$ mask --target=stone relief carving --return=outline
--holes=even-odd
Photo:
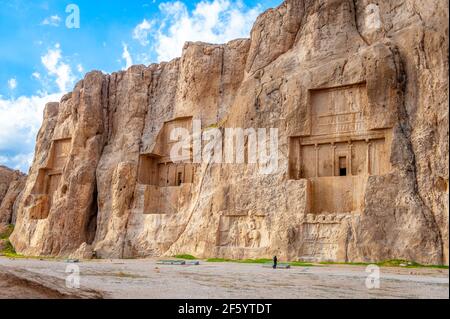
[[[338,252],[340,245],[342,227],[345,221],[348,221],[355,217],[359,216],[362,213],[355,211],[346,213],[314,214],[306,214],[301,221],[300,230],[301,242],[302,242],[299,254],[300,260],[321,261],[336,260],[338,256]]]
[[[227,247],[252,248],[260,248],[267,244],[267,232],[265,220],[265,216],[253,216],[244,214],[242,215],[222,215],[220,218],[218,234],[218,246]]]
[[[354,211],[353,212],[343,213],[335,213],[313,214],[306,214],[306,215],[302,217],[301,223],[304,224],[338,224],[342,222],[343,220],[353,218],[351,217],[360,214],[360,212]]]

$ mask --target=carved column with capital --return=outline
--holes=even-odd
[[[349,141],[348,144],[348,175],[350,176],[354,175],[352,173],[352,153],[353,145],[351,141]]]
[[[315,177],[319,177],[319,145],[317,144],[315,144]]]
[[[334,142],[331,143],[332,149],[332,176],[336,176],[336,146]]]
[[[367,174],[369,175],[371,174],[370,169],[371,164],[370,159],[370,151],[371,145],[370,140],[366,140],[367,148],[366,160],[367,166]]]

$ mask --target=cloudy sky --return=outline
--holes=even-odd
[[[280,4],[282,0],[225,0],[179,1],[143,0],[124,1],[116,0],[74,0],[70,1],[54,0],[0,0],[0,108],[0,164],[27,172],[32,160],[36,135],[41,123],[43,107],[47,101],[58,101],[62,94],[71,90],[75,82],[81,79],[86,72],[95,69],[108,73],[126,68],[133,64],[146,64],[169,60],[180,55],[184,41],[202,41],[214,43],[221,43],[240,37],[248,37],[252,25],[258,14],[269,8]],[[79,29],[76,19],[79,8]]]

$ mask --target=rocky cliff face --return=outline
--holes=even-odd
[[[188,253],[201,257],[259,258],[275,255],[287,259],[351,261],[373,261],[389,259],[405,259],[432,264],[448,263],[448,1],[432,1],[308,0],[286,0],[282,5],[263,14],[256,21],[249,39],[239,39],[223,45],[187,43],[180,58],[167,63],[134,66],[125,71],[108,75],[91,71],[59,102],[46,105],[43,125],[38,135],[35,158],[18,209],[17,224],[11,240],[18,252],[23,254],[66,256],[75,253],[85,256],[94,251],[98,257],[143,257]],[[170,128],[180,126],[192,132],[198,119],[204,132],[212,131],[224,134],[227,128],[274,128],[278,130],[277,170],[268,174],[261,174],[259,165],[249,161],[239,164],[219,163],[209,160],[198,163],[173,163],[168,157]],[[215,154],[224,146],[215,141]],[[246,138],[244,150],[250,149],[250,138]]]
[[[25,185],[26,179],[26,175],[18,171],[15,171],[3,166],[0,166],[0,224],[6,225],[15,223],[17,210],[16,202],[18,203],[22,191]]]

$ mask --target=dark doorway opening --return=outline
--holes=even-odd
[[[180,171],[178,174],[177,182],[177,186],[180,186],[182,183],[182,174]]]
[[[339,157],[339,176],[347,176],[347,158],[345,157]]]

